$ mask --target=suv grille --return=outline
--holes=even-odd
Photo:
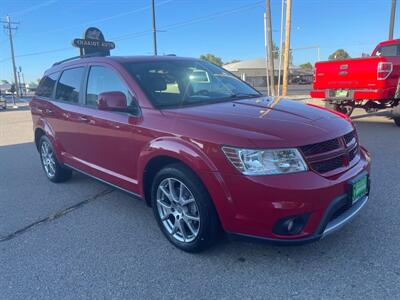
[[[320,143],[312,144],[300,147],[300,148],[306,156],[318,154],[331,151],[336,149],[339,148],[339,140],[337,139],[333,139],[328,141]]]
[[[313,170],[321,174],[328,176],[338,173],[354,165],[359,159],[359,147],[355,131],[351,132],[338,138],[318,143],[302,146],[300,148],[305,158]]]

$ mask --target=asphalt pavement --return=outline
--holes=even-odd
[[[390,120],[380,116],[355,120],[361,140],[373,156],[371,197],[368,204],[353,222],[335,234],[314,244],[292,247],[282,247],[224,240],[208,251],[198,254],[187,254],[173,247],[161,234],[149,208],[142,202],[77,173],[68,183],[56,184],[47,181],[41,167],[38,154],[33,143],[32,128],[29,110],[0,111],[0,299],[74,299],[81,298],[124,299],[150,298],[241,299],[289,298],[310,299],[333,299],[337,298],[358,299],[395,299],[400,297],[400,187],[399,183],[400,173],[400,129]]]

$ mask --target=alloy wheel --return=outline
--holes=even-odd
[[[158,186],[156,196],[157,210],[162,223],[167,232],[175,239],[180,242],[189,243],[195,240],[199,233],[200,225],[200,213],[193,194],[185,184],[176,178],[164,178]]]
[[[54,153],[51,146],[50,145],[47,141],[43,141],[41,145],[41,155],[43,166],[45,170],[47,176],[50,178],[54,177],[56,172],[56,165],[55,160]]]

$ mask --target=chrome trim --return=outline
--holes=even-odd
[[[71,166],[71,165],[64,163],[64,167],[65,166],[75,171],[85,175],[99,181],[112,187],[122,191],[131,195],[139,199],[145,199],[140,195],[138,194],[120,187],[116,185],[104,180],[92,175],[85,172],[76,168]]]
[[[322,235],[322,238],[336,231],[349,222],[353,219],[365,205],[369,199],[368,195],[358,201],[357,203],[347,210],[341,215],[328,223]]]

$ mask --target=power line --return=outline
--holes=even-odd
[[[132,14],[150,9],[152,5],[149,5],[142,7],[120,13],[110,16],[97,19],[71,26],[45,31],[39,32],[34,33],[34,35],[41,35],[45,34],[54,33],[67,30],[76,28],[80,28],[95,24],[99,24],[102,23]],[[164,5],[171,2],[176,0],[166,0],[155,4],[156,7]]]
[[[58,1],[59,0],[51,0],[43,3],[38,4],[27,8],[16,12],[11,13],[9,14],[13,16],[22,15],[38,9],[52,4]]]
[[[217,12],[209,15],[199,17],[189,20],[179,22],[167,25],[163,27],[157,31],[165,30],[169,30],[178,28],[214,19],[218,17],[234,14],[240,12],[260,6],[265,2],[263,1],[258,1],[250,5],[241,6],[236,8]],[[115,37],[111,38],[112,40],[119,41],[138,37],[152,33],[152,30],[145,30],[143,31],[130,33]],[[52,50],[29,53],[20,55],[16,55],[16,57],[23,57],[34,56],[58,52],[66,51],[71,49],[70,47],[66,48],[52,49]],[[8,59],[0,60],[0,63],[8,60],[11,58],[6,58]]]
[[[218,17],[234,14],[240,12],[257,7],[261,6],[265,1],[257,1],[255,3],[238,7],[232,9],[221,11],[207,15],[195,18],[193,18],[190,20],[183,21],[171,24],[161,27],[161,30],[165,31],[181,27],[198,23],[214,19]],[[146,31],[135,32],[122,35],[112,38],[117,41],[128,39],[132,37],[142,36],[142,35],[153,32],[150,30],[144,30]]]

